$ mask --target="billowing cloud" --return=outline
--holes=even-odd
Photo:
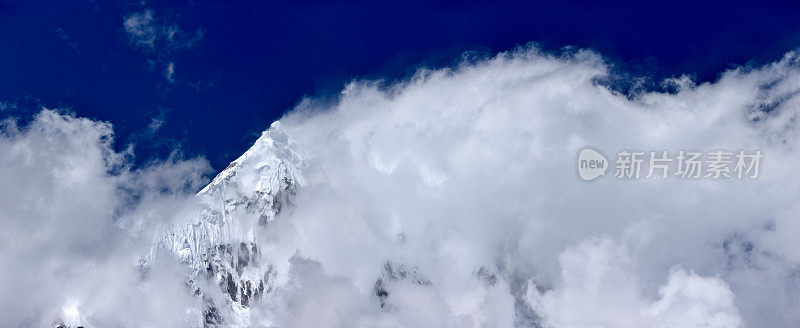
[[[621,245],[608,238],[591,238],[561,253],[559,257],[561,276],[556,282],[557,288],[541,291],[534,285],[528,286],[526,302],[543,316],[542,321],[549,327],[584,327],[591,326],[616,327],[741,327],[742,321],[731,291],[726,283],[718,277],[702,277],[682,269],[672,269],[665,284],[659,288],[657,300],[645,293],[632,266],[639,265],[629,257],[628,245]]]
[[[61,323],[76,325],[87,322],[95,326],[159,326],[195,320],[186,311],[194,308],[195,300],[182,288],[186,270],[168,256],[144,278],[136,268],[136,258],[147,252],[153,240],[173,219],[192,212],[194,192],[210,169],[204,160],[168,160],[135,170],[130,169],[130,151],[116,152],[112,149],[113,136],[110,124],[44,110],[28,126],[18,127],[14,121],[4,121],[0,138],[0,222],[3,228],[0,234],[0,307],[4,308],[3,325],[11,327],[40,327]]]
[[[274,266],[271,290],[240,313],[223,312],[229,323],[251,326],[318,327],[641,327],[779,327],[800,325],[796,237],[800,177],[795,168],[800,156],[796,143],[797,117],[800,112],[800,67],[795,52],[764,67],[731,69],[713,83],[694,84],[688,77],[665,81],[671,91],[621,94],[605,86],[615,78],[599,54],[586,50],[552,55],[527,46],[483,60],[469,61],[448,69],[424,70],[409,79],[391,84],[359,80],[348,85],[334,103],[307,99],[275,125],[275,142],[264,141],[260,147],[287,145],[302,156],[303,186],[275,219],[258,226],[251,213],[236,213],[234,226],[256,242],[263,262]],[[119,325],[180,325],[198,318],[202,305],[190,290],[176,285],[185,269],[165,255],[143,274],[132,264],[167,224],[195,217],[197,211],[188,191],[198,190],[203,162],[170,160],[139,171],[126,168],[126,155],[110,149],[110,125],[44,111],[29,127],[20,129],[9,123],[0,142],[1,220],[9,228],[0,234],[0,264],[13,269],[0,271],[0,297],[0,305],[13,310],[12,323],[21,326],[59,316],[92,327]],[[683,179],[679,177],[619,180],[610,173],[588,182],[579,179],[576,160],[580,150],[589,147],[615,161],[618,150],[665,151],[759,150],[763,153],[758,179]],[[274,163],[251,156],[241,186],[249,186]],[[227,297],[212,283],[206,296],[222,307]],[[116,273],[129,266],[130,277]]]
[[[308,187],[298,195],[296,210],[271,225],[263,249],[269,249],[284,272],[293,272],[293,255],[317,262],[327,275],[348,280],[359,295],[330,306],[366,322],[386,320],[405,326],[509,326],[512,321],[520,325],[633,327],[653,324],[686,327],[791,326],[800,322],[792,308],[798,308],[797,251],[789,236],[797,233],[795,202],[800,178],[792,164],[800,159],[795,142],[800,77],[794,52],[777,62],[760,68],[739,68],[723,73],[717,82],[696,85],[687,78],[666,81],[672,92],[644,92],[627,96],[606,88],[605,81],[614,80],[607,65],[596,52],[580,51],[559,55],[544,54],[533,48],[521,48],[486,60],[467,62],[449,69],[421,71],[411,79],[387,85],[377,82],[354,82],[346,87],[334,105],[308,100],[282,120],[283,127],[306,158]],[[764,154],[758,179],[661,179],[617,180],[612,173],[588,184],[577,177],[576,157],[585,146],[598,150],[614,161],[618,150],[671,151],[759,150]],[[383,279],[379,298],[386,305],[359,312],[361,299],[376,298],[376,278],[386,276],[387,261],[424,279]],[[300,323],[290,316],[284,324]]]

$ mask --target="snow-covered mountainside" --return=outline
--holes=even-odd
[[[272,221],[287,207],[292,205],[292,196],[305,184],[299,172],[304,160],[290,146],[291,141],[281,129],[280,122],[275,122],[261,136],[249,150],[233,162],[196,195],[204,206],[199,215],[185,223],[170,230],[142,263],[142,270],[146,269],[159,251],[168,250],[189,267],[188,285],[196,295],[202,297],[205,305],[203,321],[205,325],[246,321],[247,308],[251,302],[272,291],[274,287],[275,269],[259,250],[256,241],[257,231]],[[210,296],[216,292],[206,289],[217,288],[226,296],[221,300]]]

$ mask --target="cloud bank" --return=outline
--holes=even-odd
[[[196,301],[182,287],[185,270],[169,256],[145,278],[136,269],[136,259],[149,249],[152,239],[176,218],[193,212],[193,191],[200,187],[209,169],[207,161],[171,159],[136,170],[129,168],[130,151],[116,152],[112,149],[113,136],[110,124],[44,110],[27,126],[20,128],[11,119],[3,122],[0,146],[0,240],[0,305],[3,309],[3,327],[41,327],[63,324],[76,326],[88,322],[95,326],[187,326],[197,318],[186,311],[195,308]]]
[[[347,85],[335,103],[307,99],[280,121],[292,147],[303,155],[306,186],[295,195],[294,206],[257,231],[258,249],[276,269],[275,291],[250,305],[248,326],[319,327],[771,327],[800,325],[799,253],[797,247],[800,174],[794,170],[800,154],[795,146],[800,85],[800,56],[791,52],[779,61],[759,68],[737,68],[723,73],[716,82],[697,85],[687,77],[664,81],[669,92],[642,92],[625,96],[606,86],[616,78],[600,55],[590,51],[570,51],[555,56],[527,46],[486,59],[466,61],[452,68],[421,71],[409,79],[391,84],[360,80]],[[0,264],[13,269],[0,271],[0,304],[11,312],[12,326],[33,326],[57,316],[88,326],[188,326],[199,314],[200,301],[181,285],[186,272],[168,256],[144,276],[136,272],[133,263],[166,224],[191,217],[196,208],[191,196],[207,167],[205,162],[170,160],[139,171],[126,168],[126,154],[110,151],[111,126],[45,111],[24,129],[7,122],[0,144],[0,219],[6,228],[0,235]],[[758,180],[645,179],[622,182],[609,175],[588,183],[577,177],[577,152],[588,146],[610,155],[624,148],[651,151],[759,149],[764,155]]]
[[[352,297],[326,305],[326,310],[349,326],[384,320],[403,326],[497,326],[524,325],[566,327],[704,327],[787,326],[798,325],[798,251],[790,236],[799,232],[795,213],[799,176],[794,169],[798,156],[795,137],[800,79],[797,54],[791,53],[780,61],[760,68],[739,68],[723,73],[717,82],[696,85],[685,77],[663,82],[671,92],[644,92],[627,96],[610,90],[606,83],[615,79],[600,55],[586,50],[550,56],[532,48],[522,48],[485,60],[469,61],[451,69],[425,70],[401,83],[355,82],[347,86],[336,104],[317,104],[310,99],[281,121],[307,158],[309,187],[298,197],[296,210],[271,229],[281,242],[263,246],[284,249],[285,260],[296,254],[318,263],[328,276],[349,279],[352,292],[368,300],[387,260],[411,268],[430,283],[422,287],[409,279],[390,280],[384,308],[361,312]],[[622,149],[663,151],[760,149],[765,155],[759,179],[752,180],[723,180],[647,179],[624,181],[608,176],[588,184],[577,177],[575,160],[580,149],[589,146],[611,155]],[[285,325],[294,325],[296,318],[286,318]]]

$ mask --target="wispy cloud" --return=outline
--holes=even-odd
[[[157,15],[154,9],[146,8],[131,13],[124,17],[123,24],[124,29],[132,46],[147,55],[151,64],[163,70],[164,78],[170,83],[174,82],[175,60],[175,55],[194,46],[203,39],[204,33],[201,28],[193,32],[188,32],[184,30],[176,23],[163,16]]]
[[[6,101],[0,101],[0,112],[3,111],[16,109],[17,107],[18,106],[14,103]]]
[[[152,10],[147,9],[142,11],[131,14],[126,17],[123,24],[130,40],[135,46],[151,50],[155,48],[157,38],[161,32],[158,26],[155,25]]]
[[[54,31],[63,44],[67,45],[75,54],[80,55],[81,53],[77,43],[72,40],[62,28],[58,28]]]
[[[174,73],[175,75],[174,66],[174,62],[169,62],[166,67],[164,71],[164,75],[165,77],[170,83],[174,82]]]

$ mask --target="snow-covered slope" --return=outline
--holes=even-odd
[[[204,320],[206,325],[241,322],[246,319],[248,306],[254,300],[273,290],[276,270],[262,255],[257,245],[256,240],[259,229],[272,222],[281,211],[292,204],[292,196],[305,184],[300,172],[304,160],[290,146],[292,140],[281,130],[280,122],[275,122],[261,136],[249,150],[233,162],[196,195],[204,206],[197,216],[189,219],[184,224],[171,228],[142,263],[142,270],[146,270],[159,252],[166,250],[172,253],[189,267],[188,286],[205,301]],[[207,289],[217,287],[226,296],[222,299],[211,297],[218,292]]]

